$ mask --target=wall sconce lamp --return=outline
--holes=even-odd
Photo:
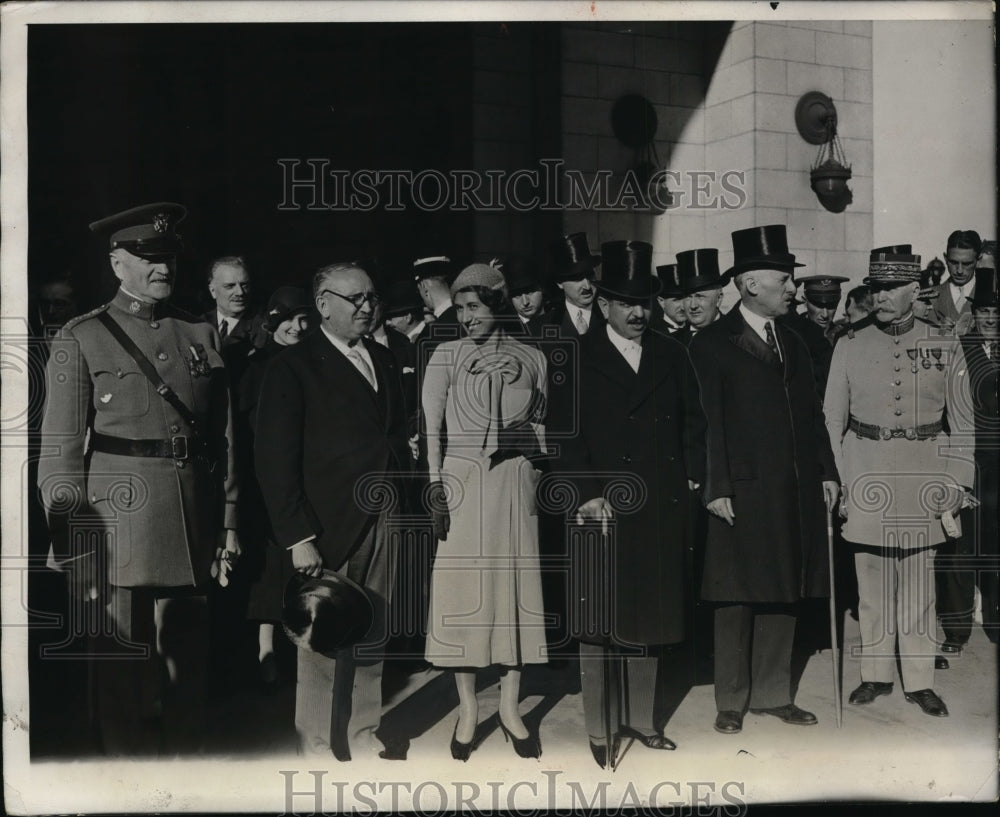
[[[810,172],[811,186],[822,206],[830,212],[842,213],[853,200],[853,194],[847,184],[852,174],[837,133],[837,113],[832,98],[818,91],[810,91],[801,97],[796,105],[795,120],[799,133],[807,143],[821,146]]]
[[[673,203],[673,195],[668,188],[665,172],[661,168],[654,139],[658,126],[658,119],[652,103],[641,95],[630,94],[620,97],[614,104],[611,117],[613,131],[621,143],[632,148],[634,152],[631,171],[643,192],[643,204],[654,212],[663,214]]]

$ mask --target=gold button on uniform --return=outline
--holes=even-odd
[[[157,359],[161,361],[166,361],[168,358],[167,354],[163,352],[159,352],[157,355]]]

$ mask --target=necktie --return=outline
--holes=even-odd
[[[994,340],[987,343],[987,355],[991,361],[996,361],[1000,355],[1000,342]]]
[[[219,330],[220,338],[224,340],[228,335],[229,331],[228,322],[227,320],[223,318],[220,325]]]
[[[773,328],[772,323],[768,320],[765,324],[766,341],[771,350],[780,362],[782,358]]]
[[[374,390],[376,386],[374,373],[366,360],[360,353],[356,347],[351,347],[348,352],[348,357],[354,365],[365,378]]]
[[[640,365],[641,353],[641,346],[635,343],[630,342],[625,347],[625,357],[633,371],[637,373]]]
[[[582,310],[577,310],[575,321],[574,321],[577,331],[582,335],[586,334],[589,328],[588,324],[584,318]]]

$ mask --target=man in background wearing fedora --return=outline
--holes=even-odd
[[[607,324],[583,338],[578,388],[579,435],[566,442],[562,466],[577,479],[582,503],[576,511],[577,519],[614,524],[614,539],[600,547],[613,546],[612,575],[603,577],[604,595],[582,603],[610,613],[611,629],[606,633],[579,632],[581,677],[586,727],[596,762],[608,764],[606,734],[635,739],[651,749],[675,749],[653,718],[660,648],[684,640],[687,590],[685,579],[689,492],[704,480],[704,420],[693,369],[682,345],[658,332],[650,331],[650,304],[661,283],[651,272],[652,246],[641,241],[615,241],[602,244],[603,272],[596,301]],[[633,492],[614,489],[623,472],[634,478]],[[624,671],[605,674],[612,662]],[[590,621],[587,613],[570,621]],[[581,558],[582,552],[574,548],[572,558]],[[623,677],[628,688],[617,689]],[[619,697],[627,703],[620,712]],[[604,723],[606,710],[612,722]]]
[[[945,717],[949,711],[933,689],[935,665],[935,547],[945,542],[947,532],[958,533],[954,519],[962,508],[974,504],[967,492],[973,484],[972,418],[964,416],[971,404],[969,374],[960,341],[915,318],[913,306],[920,287],[920,260],[907,245],[876,248],[870,255],[868,283],[875,300],[875,323],[838,342],[833,355],[825,399],[826,421],[844,484],[843,539],[853,545],[858,584],[861,637],[861,683],[851,694],[850,703],[863,706],[892,691],[897,652],[905,698],[930,716]]]
[[[369,275],[352,262],[323,266],[313,277],[313,298],[321,317],[320,330],[274,357],[265,374],[257,413],[256,470],[277,544],[290,550],[294,569],[314,578],[333,570],[365,587],[376,610],[375,623],[365,641],[365,648],[325,649],[319,644],[299,648],[295,722],[302,752],[348,759],[373,754],[381,747],[374,733],[380,724],[382,659],[379,653],[385,640],[387,608],[392,591],[396,561],[389,551],[386,510],[376,502],[387,482],[393,495],[401,495],[395,479],[408,469],[410,459],[400,371],[393,354],[369,338],[379,300]]]
[[[553,278],[564,297],[564,305],[556,319],[562,336],[568,338],[579,338],[604,325],[605,321],[601,311],[593,308],[596,291],[594,286],[595,270],[601,263],[601,256],[591,254],[586,234],[581,232],[564,236],[550,245],[550,256]]]
[[[653,327],[669,335],[676,335],[687,326],[687,316],[685,308],[685,297],[681,290],[676,264],[656,266],[656,274],[661,282],[661,289],[656,298],[656,306],[654,310]]]
[[[684,299],[684,307],[688,322],[686,327],[674,334],[675,338],[687,346],[696,334],[719,319],[724,288],[728,279],[720,274],[717,257],[717,251],[713,249],[702,249],[682,252],[677,254],[677,280]]]
[[[180,204],[160,203],[138,207],[90,224],[91,231],[110,235],[110,263],[121,285],[111,302],[64,325],[47,368],[47,399],[42,427],[42,449],[55,452],[39,461],[39,492],[48,517],[53,563],[66,573],[73,598],[72,613],[82,615],[86,633],[95,634],[91,681],[103,750],[110,755],[172,754],[199,750],[205,726],[209,629],[207,596],[213,574],[224,582],[240,551],[236,527],[237,496],[230,403],[218,333],[202,320],[169,304],[176,279],[176,258],[183,246],[175,228],[187,213]]]
[[[814,384],[808,351],[799,337],[775,320],[786,313],[794,301],[796,258],[788,251],[784,225],[772,225],[733,232],[734,266],[725,274],[733,277],[742,301],[720,320],[698,332],[688,347],[698,376],[708,423],[708,465],[704,497],[710,513],[702,597],[718,604],[715,614],[715,694],[717,707],[716,730],[729,735],[741,731],[745,712],[775,716],[787,724],[815,725],[816,717],[792,703],[791,661],[798,606],[803,597],[827,595],[829,578],[824,517],[837,500],[837,474]]]
[[[543,334],[543,327],[548,323],[545,302],[546,298],[545,287],[532,259],[521,256],[512,256],[502,259],[499,266],[505,278],[512,303],[520,324],[520,334],[529,338],[541,338]]]

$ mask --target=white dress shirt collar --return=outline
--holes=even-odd
[[[377,375],[375,375],[375,367],[372,359],[367,349],[361,340],[357,341],[355,345],[351,346],[335,336],[322,324],[319,325],[323,333],[337,350],[346,357],[351,364],[357,368],[356,364],[351,359],[351,354],[355,349],[368,365],[376,382],[374,386],[375,390],[378,391],[377,380]]]
[[[767,341],[765,325],[769,323],[772,323],[772,330],[774,330],[774,320],[762,317],[751,311],[741,302],[739,307],[742,316],[747,323],[766,344]]]
[[[606,327],[608,337],[612,344],[622,355],[629,364],[634,372],[638,372],[642,351],[641,342],[625,338],[615,331],[608,323]]]

